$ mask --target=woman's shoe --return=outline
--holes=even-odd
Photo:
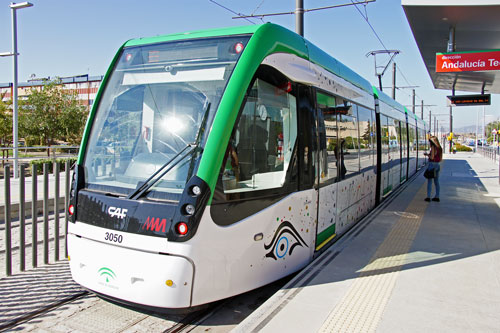
[[[425,201],[429,202],[432,200],[428,197],[424,199]],[[433,200],[434,200],[434,199],[433,198]]]
[[[436,197],[431,200],[433,201],[440,202],[440,199]]]

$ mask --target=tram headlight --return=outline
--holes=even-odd
[[[191,216],[194,215],[195,211],[195,209],[194,205],[190,204],[188,204],[184,206],[184,210],[186,214]]]
[[[202,192],[201,188],[199,186],[195,185],[191,188],[192,195],[193,194],[195,196],[199,196]]]
[[[188,227],[186,223],[184,222],[180,222],[176,224],[176,231],[178,234],[183,236],[187,234],[188,230]]]
[[[68,212],[70,216],[73,216],[75,211],[75,209],[74,205],[70,204],[68,208]]]
[[[243,43],[239,42],[234,45],[234,51],[236,54],[240,54],[243,51],[244,47]]]

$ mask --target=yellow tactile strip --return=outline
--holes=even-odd
[[[428,204],[423,199],[425,195],[425,186],[422,186],[406,210],[395,224],[366,266],[360,271],[360,275],[355,280],[343,298],[331,312],[319,331],[324,332],[375,332],[391,294],[400,271],[406,260],[407,254],[420,227],[421,221]]]

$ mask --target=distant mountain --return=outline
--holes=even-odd
[[[453,131],[454,133],[459,134],[475,133],[476,132],[476,125],[470,125],[468,126],[467,126],[456,128]],[[477,129],[480,133],[482,129],[482,126],[480,126]]]

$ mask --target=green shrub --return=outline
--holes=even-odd
[[[49,173],[53,173],[54,159],[50,159],[46,158],[47,159],[42,159],[34,160],[30,161],[30,170],[32,170],[32,165],[37,165],[37,174],[43,174],[43,164],[47,163],[48,165],[48,169]],[[77,157],[71,157],[67,158],[58,158],[54,161],[60,165],[60,171],[64,171],[65,169],[65,165],[66,161],[70,161],[70,167],[71,167],[76,163]]]
[[[455,144],[456,150],[457,151],[463,151],[461,152],[465,151],[467,152],[472,151],[472,148],[469,147],[458,143]]]

